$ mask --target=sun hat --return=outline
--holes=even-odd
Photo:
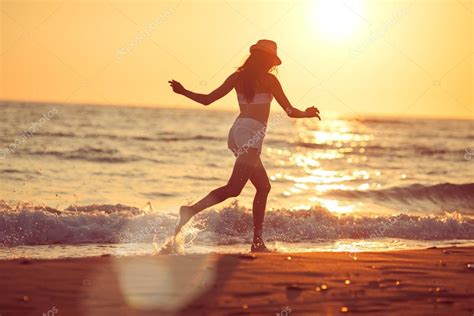
[[[280,59],[277,55],[277,45],[274,41],[263,39],[261,40],[260,40],[255,44],[250,47],[250,52],[251,54],[254,50],[258,50],[263,51],[271,55],[274,59],[274,61],[275,65],[279,65],[281,64],[281,60]]]

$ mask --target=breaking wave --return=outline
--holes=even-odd
[[[327,196],[349,199],[367,199],[386,206],[400,208],[405,210],[430,211],[436,210],[449,211],[457,210],[469,214],[474,214],[474,183],[460,184],[443,183],[429,186],[419,184],[415,184],[404,187],[396,187],[379,190],[368,190],[364,191],[350,190],[336,190],[327,192]]]
[[[116,243],[152,242],[162,243],[172,235],[177,219],[177,215],[152,211],[152,208],[143,209],[122,205],[102,205],[72,206],[62,211],[49,207],[27,204],[11,205],[0,200],[0,244],[4,246],[64,244],[69,245],[91,243],[111,244]],[[302,242],[316,242],[343,239],[394,238],[417,240],[474,240],[474,220],[470,217],[463,216],[457,212],[447,213],[441,216],[419,216],[402,214],[376,217],[344,215],[335,215],[320,206],[315,206],[309,209],[292,210],[280,209],[267,212],[265,223],[265,237],[267,241]],[[198,214],[185,231],[188,242],[221,245],[228,245],[250,242],[252,234],[252,211],[235,203],[218,210],[211,210]]]

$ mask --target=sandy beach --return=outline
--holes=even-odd
[[[458,247],[376,253],[335,253],[251,254],[163,255],[118,258],[110,256],[76,259],[44,260],[16,260],[0,262],[1,285],[0,308],[1,315],[226,315],[324,315],[353,314],[366,315],[472,315],[474,311],[474,270],[467,265],[474,264],[474,247]]]

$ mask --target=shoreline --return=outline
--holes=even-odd
[[[89,243],[69,245],[60,244],[5,246],[0,246],[0,262],[14,260],[46,260],[91,258],[104,256],[121,257],[151,256],[159,254],[159,250],[163,245],[152,243],[137,242],[135,243],[121,243],[117,244]],[[469,247],[474,247],[474,240],[445,240],[425,242],[401,239],[386,238],[375,241],[368,239],[341,239],[336,242],[306,243],[268,242],[269,249],[275,249],[277,253],[295,254],[314,253],[365,253],[370,252],[374,253],[400,251],[424,250],[434,248],[440,249],[454,247],[464,248]],[[205,245],[199,244],[183,249],[184,254],[179,252],[174,254],[197,255],[206,255],[214,253],[228,255],[244,253],[248,252],[250,247],[248,243],[227,245]],[[371,246],[365,243],[370,240]]]
[[[1,315],[97,315],[181,315],[264,314],[271,315],[287,313],[297,315],[336,315],[350,313],[381,315],[399,315],[401,311],[408,315],[473,315],[474,309],[473,268],[468,268],[468,264],[474,264],[474,247],[449,247],[418,250],[401,250],[382,252],[361,252],[357,253],[337,252],[282,253],[260,254],[220,254],[156,255],[121,257],[106,256],[69,259],[32,260],[21,259],[0,261],[0,278],[1,282],[0,309]]]

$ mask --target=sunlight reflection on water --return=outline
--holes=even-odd
[[[0,160],[0,170],[3,176],[0,192],[6,201],[27,201],[60,209],[73,205],[118,204],[141,207],[150,202],[156,211],[176,213],[180,205],[199,199],[209,191],[226,183],[235,159],[226,148],[226,135],[237,113],[213,112],[186,110],[91,107],[62,107],[58,116],[7,159]],[[265,139],[262,159],[272,183],[268,208],[293,209],[298,205],[311,205],[315,197],[324,200],[338,200],[340,205],[354,203],[352,213],[380,214],[381,205],[395,213],[403,211],[439,214],[446,210],[467,211],[472,213],[472,200],[462,195],[469,187],[453,187],[454,194],[433,186],[449,183],[457,185],[470,184],[474,175],[469,163],[464,158],[466,144],[472,139],[472,122],[451,120],[417,120],[374,118],[343,119],[326,117],[323,121],[285,119],[269,130]],[[0,107],[1,116],[12,124],[1,125],[0,146],[4,148],[15,139],[21,126],[38,118],[49,106],[26,105]],[[250,182],[238,199],[242,205],[251,206],[255,191]],[[427,186],[426,191],[416,195],[419,185]],[[272,111],[272,118],[282,113]],[[390,190],[385,196],[378,191]]]
[[[366,190],[379,185],[371,179],[376,176],[380,176],[380,172],[371,172],[356,166],[361,162],[366,161],[367,157],[352,158],[353,152],[364,153],[366,147],[375,138],[370,132],[351,122],[343,120],[329,120],[315,123],[311,121],[296,121],[297,135],[297,150],[292,153],[284,152],[290,156],[280,161],[289,161],[304,171],[304,175],[294,176],[291,171],[273,174],[271,179],[275,181],[281,179],[288,183],[282,194],[287,197],[297,198],[302,205],[318,202],[332,212],[337,213],[350,213],[355,209],[356,205],[322,197],[326,192],[334,190]],[[340,168],[340,163],[331,164],[331,160],[335,162],[339,160],[345,160],[355,165],[350,168]],[[330,149],[331,145],[338,149]],[[283,154],[280,150],[275,154]],[[299,148],[298,144],[305,144]]]

